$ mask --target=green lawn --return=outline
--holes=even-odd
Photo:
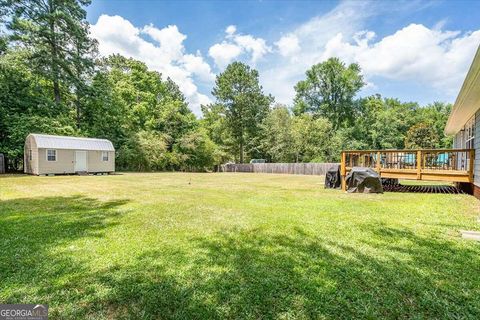
[[[325,190],[321,178],[313,176],[243,174],[200,174],[161,173],[157,174],[127,174],[111,176],[84,176],[46,177],[0,176],[0,303],[48,303],[52,319],[115,318],[175,319],[274,318],[280,319],[425,318],[480,319],[480,243],[460,239],[459,229],[479,230],[479,202],[471,196],[463,195],[387,193],[379,195],[347,194],[337,190]]]

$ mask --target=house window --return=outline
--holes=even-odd
[[[47,161],[56,161],[57,159],[57,154],[56,150],[52,149],[47,149]]]
[[[464,130],[465,144],[465,148],[469,149],[473,149],[474,148],[475,128],[475,114],[473,117],[469,119],[465,125]]]
[[[104,151],[102,153],[102,161],[107,162],[109,161],[109,153]]]
[[[29,149],[29,153],[27,154],[29,154],[28,159],[29,157],[29,161],[32,161],[32,151],[33,150]]]

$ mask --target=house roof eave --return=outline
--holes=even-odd
[[[448,135],[453,135],[460,131],[464,125],[476,112],[480,107],[480,46],[479,46],[469,70],[451,112],[444,131]]]

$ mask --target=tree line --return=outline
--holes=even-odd
[[[338,161],[341,149],[446,148],[451,146],[452,138],[444,135],[443,130],[452,105],[438,102],[425,106],[377,95],[361,98],[356,97],[365,84],[359,65],[355,63],[348,65],[335,58],[313,65],[295,87],[296,97],[290,106],[276,104],[274,97],[264,92],[260,84],[258,71],[241,62],[234,62],[218,75],[211,93],[215,99],[213,103],[201,106],[203,116],[199,119],[191,112],[185,97],[173,81],[148,68],[143,62],[118,55],[103,57],[98,56],[97,42],[90,37],[85,8],[91,1],[85,0],[0,0],[0,21],[3,32],[0,36],[0,152],[5,154],[14,168],[22,166],[24,138],[31,132],[104,138],[112,141],[117,151],[116,160],[118,169],[145,171],[170,170],[201,171],[210,170],[216,165],[231,161],[241,163],[260,158],[272,162],[325,162]]]

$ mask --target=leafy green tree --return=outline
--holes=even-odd
[[[71,59],[73,67],[70,78],[75,94],[74,101],[76,117],[76,125],[78,129],[81,127],[82,114],[84,105],[88,102],[88,94],[92,89],[90,85],[90,80],[94,74],[95,62],[93,58],[97,56],[97,41],[88,37],[88,33],[89,27],[87,21],[81,21],[82,26],[87,32],[82,32],[76,33],[73,41],[74,51],[73,49]]]
[[[396,99],[389,98],[385,99],[378,95],[359,99],[356,108],[355,121],[350,132],[352,135],[349,139],[358,141],[357,148],[364,149],[403,149],[406,131],[416,122],[415,116],[418,112],[419,106],[415,103],[403,103]]]
[[[176,159],[172,158],[172,154],[168,152],[166,139],[163,134],[149,131],[140,131],[127,138],[127,140],[118,150],[118,155],[117,164],[120,168],[137,171],[159,171],[173,168],[174,164],[176,164]]]
[[[8,48],[8,36],[1,31],[0,32],[0,55],[5,54]]]
[[[205,171],[212,167],[215,163],[215,152],[216,146],[209,138],[205,130],[202,129],[193,131],[183,136],[175,146],[174,150],[178,155],[180,163],[180,169],[186,171]]]
[[[306,73],[306,79],[298,82],[295,87],[296,94],[294,110],[295,114],[310,113],[317,117],[323,117],[328,119],[332,124],[333,130],[337,130],[345,124],[350,124],[354,114],[354,97],[364,85],[363,79],[359,65],[354,63],[347,66],[337,58],[331,58],[326,61],[312,66]]]
[[[434,102],[434,103],[418,109],[415,121],[419,123],[426,123],[432,127],[436,133],[439,138],[439,143],[435,147],[442,148],[452,148],[453,140],[451,136],[446,136],[444,133],[445,126],[452,109],[452,105],[450,104],[439,102]]]
[[[110,138],[119,151],[118,167],[133,170],[171,170],[180,168],[185,158],[174,148],[184,137],[196,132],[199,126],[198,121],[188,107],[184,97],[175,83],[169,79],[163,81],[161,75],[157,72],[149,70],[144,63],[118,55],[114,55],[101,60],[98,70],[93,78],[91,88],[87,96],[87,102],[82,117],[82,130],[92,136]],[[136,153],[140,154],[139,159],[133,159]],[[161,155],[154,151],[154,147],[161,151]],[[159,140],[149,142],[149,138]]]
[[[332,131],[332,126],[328,120],[324,118],[315,118],[311,115],[307,114],[303,114],[294,118],[293,121],[292,133],[294,144],[295,162],[320,162],[329,161],[336,156],[332,153],[338,153],[338,152],[332,143],[334,140],[334,134]]]
[[[41,77],[31,72],[25,61],[25,55],[30,54],[25,50],[16,50],[12,49],[0,56],[0,153],[4,153],[14,163],[14,167],[21,168],[20,164],[23,157],[23,147],[26,136],[30,133],[72,134],[76,132],[66,110],[52,102],[50,95],[48,83]]]
[[[0,55],[6,52],[8,45],[8,35],[6,34],[4,30],[0,30]],[[4,6],[2,2],[0,2],[0,25],[4,26],[7,12],[8,12],[8,7]]]
[[[235,148],[234,143],[227,126],[226,119],[226,111],[224,105],[220,104],[210,104],[208,105],[202,105],[201,108],[203,116],[200,120],[200,126],[205,129],[210,139],[216,144],[215,155],[215,164],[221,164],[233,160],[235,157]]]
[[[410,149],[425,149],[434,148],[439,145],[439,138],[437,133],[435,129],[431,125],[424,123],[420,123],[411,127],[408,131],[405,138],[405,148]]]
[[[84,82],[82,76],[86,70],[92,68],[91,54],[94,49],[94,41],[89,38],[85,7],[90,4],[90,0],[1,0],[0,6],[7,8],[10,18],[6,24],[11,33],[11,38],[17,43],[30,50],[29,63],[35,68],[35,72],[41,75],[52,83],[54,101],[58,104],[62,99],[62,89],[66,95],[71,85],[75,86],[79,91]]]
[[[263,136],[261,149],[265,151],[268,160],[272,162],[292,162],[296,160],[294,148],[293,127],[293,119],[287,107],[280,105],[278,105],[270,111],[263,124]]]
[[[248,155],[253,156],[258,154],[257,143],[260,136],[261,125],[268,113],[269,107],[273,101],[273,97],[264,94],[262,88],[259,83],[259,75],[257,71],[240,62],[234,62],[227,66],[224,72],[218,75],[212,93],[217,98],[217,104],[223,105],[225,109],[225,115],[226,125],[230,133],[238,153],[240,162],[244,163],[245,149],[248,149]]]
[[[94,77],[92,83],[92,91],[88,98],[89,102],[85,109],[83,121],[85,125],[84,130],[88,130],[94,135],[107,137],[118,143],[122,143],[126,137],[143,130],[160,132],[165,135],[168,150],[171,151],[176,140],[197,126],[196,118],[190,110],[183,96],[176,85],[170,80],[163,80],[158,72],[150,71],[143,62],[123,57],[119,55],[114,55],[102,60],[99,70]]]
[[[117,94],[115,89],[116,85],[115,81],[111,78],[111,74],[105,70],[100,70],[92,77],[91,89],[86,92],[85,103],[81,117],[81,131],[88,136],[106,138],[112,141],[114,145],[118,148],[124,144],[130,135],[126,106],[121,96]]]
[[[424,127],[426,123],[435,133],[438,138],[438,142],[434,142],[433,146],[447,148],[451,146],[451,137],[446,137],[443,131],[451,108],[449,104],[436,103],[421,108],[417,103],[407,102],[402,102],[397,99],[387,98],[383,98],[379,95],[376,95],[356,100],[355,115],[355,121],[352,126],[337,131],[336,134],[342,149],[403,149],[407,147],[407,133],[410,128],[420,125]],[[424,143],[418,142],[413,144],[415,148]],[[430,148],[432,145],[431,141],[425,143]]]
[[[159,97],[155,119],[150,124],[150,128],[165,133],[170,139],[169,150],[172,150],[173,144],[181,137],[198,128],[198,123],[195,116],[188,107],[184,96],[180,91],[178,87],[171,79],[167,79],[166,83],[164,82],[158,97]]]

